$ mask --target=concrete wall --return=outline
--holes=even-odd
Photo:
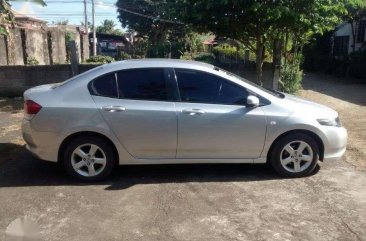
[[[12,34],[11,36],[0,37],[0,65],[24,65],[31,59],[36,59],[40,65],[57,64],[65,64],[67,60],[67,52],[65,40],[66,34],[71,34],[71,39],[75,40],[77,47],[79,62],[85,61],[89,56],[89,47],[88,38],[86,35],[82,35],[74,26],[59,26],[42,29],[31,29],[23,28],[25,29],[16,28],[11,30]],[[13,41],[9,41],[12,35]]]
[[[81,50],[80,46],[81,47],[80,41],[81,37],[80,39],[80,34],[76,33],[72,33],[72,40],[75,40],[77,50],[78,58],[79,62],[81,62]]]
[[[53,28],[48,32],[49,36],[50,52],[51,50],[50,57],[50,64],[61,64],[66,63],[66,53],[65,36],[65,32],[60,30],[57,28]]]
[[[87,35],[80,35],[80,41],[81,57],[81,61],[84,62],[90,57],[89,48],[89,40]]]
[[[6,40],[5,36],[0,35],[0,65],[6,65],[8,64],[7,59],[7,55]]]
[[[35,30],[25,29],[25,42],[25,50],[26,60],[32,59],[36,59],[39,63],[41,65],[50,64],[49,55],[49,51],[47,39],[47,32],[45,31]]]
[[[43,66],[0,66],[0,96],[2,97],[6,96],[7,97],[22,96],[23,92],[28,89],[35,86],[45,84],[61,82],[68,79],[72,76],[71,65],[45,65]],[[86,71],[97,66],[98,65],[79,65],[79,72],[81,73]]]
[[[22,43],[22,33],[21,29],[15,28],[17,29],[12,29],[10,30],[12,34],[11,36],[13,39],[13,41],[10,41],[10,36],[6,36],[5,38],[7,50],[8,55],[6,56],[7,58],[7,63],[10,65],[20,65],[24,64],[23,44]]]

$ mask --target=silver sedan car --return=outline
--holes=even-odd
[[[287,94],[265,89],[235,75],[211,65],[193,61],[146,59],[117,62],[97,67],[59,84],[43,85],[29,89],[24,93],[25,107],[25,114],[22,126],[23,137],[29,150],[41,159],[56,162],[62,162],[69,174],[83,180],[95,181],[107,177],[116,165],[147,164],[219,163],[269,163],[280,174],[287,177],[300,177],[308,175],[313,171],[319,160],[339,160],[346,150],[347,132],[341,125],[337,112],[327,107]]]

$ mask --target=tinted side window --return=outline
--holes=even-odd
[[[128,99],[151,100],[168,100],[168,90],[164,73],[164,69],[157,69],[154,68],[150,69],[134,69],[121,71],[117,73],[119,97]]]
[[[176,75],[181,98],[182,102],[189,102],[208,103],[217,104],[240,105],[245,104],[248,94],[245,88],[230,82],[220,77],[210,74],[202,72],[190,70],[176,69],[175,71]]]
[[[114,73],[110,73],[105,75],[104,75],[93,80],[90,86],[91,88],[92,94],[100,96],[110,97],[113,98],[118,98],[117,89],[115,74]]]

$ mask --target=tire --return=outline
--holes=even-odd
[[[106,141],[100,138],[91,136],[81,137],[76,138],[69,143],[65,150],[64,160],[63,160],[65,168],[69,175],[80,180],[93,182],[102,180],[109,176],[113,169],[115,165],[113,149]]]
[[[276,141],[274,145],[270,154],[270,163],[276,172],[282,176],[286,177],[295,178],[307,176],[311,174],[314,170],[317,164],[319,157],[319,149],[317,144],[315,140],[310,136],[306,134],[300,133],[294,133],[285,136]]]

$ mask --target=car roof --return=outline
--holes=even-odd
[[[206,63],[195,61],[175,59],[134,59],[132,60],[127,60],[119,61],[103,65],[102,68],[106,71],[113,71],[117,69],[141,68],[150,68],[155,67],[170,68],[168,67],[175,68],[182,68],[199,69],[208,68],[213,70],[214,66]]]

